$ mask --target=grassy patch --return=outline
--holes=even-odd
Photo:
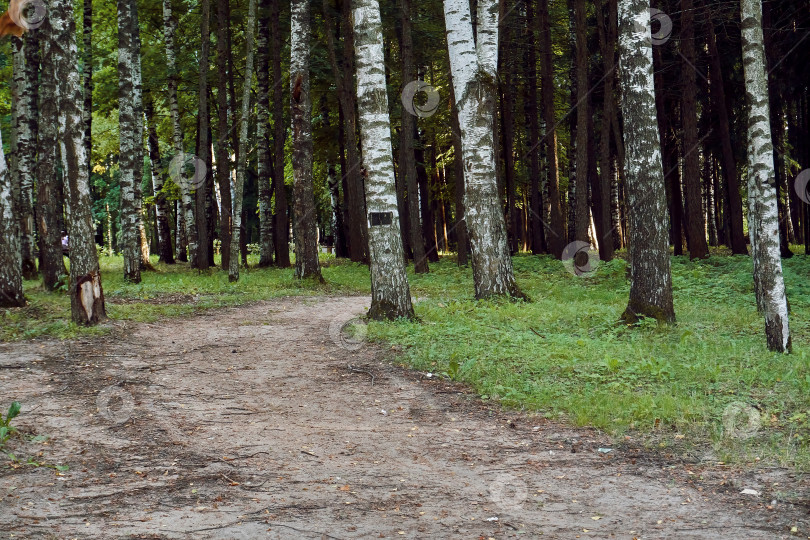
[[[577,425],[595,426],[615,435],[642,433],[657,445],[698,444],[713,440],[716,459],[760,459],[810,468],[810,370],[808,354],[810,332],[810,260],[800,255],[784,263],[791,308],[794,355],[781,355],[766,351],[763,320],[756,312],[749,258],[723,256],[693,263],[682,257],[673,258],[673,276],[678,324],[662,327],[652,323],[631,327],[616,323],[626,305],[629,291],[625,263],[621,259],[600,266],[595,275],[586,278],[572,276],[554,259],[522,256],[514,260],[520,286],[532,297],[532,303],[473,300],[470,271],[445,263],[432,265],[429,276],[412,276],[412,289],[420,298],[416,308],[421,322],[371,323],[369,337],[404,346],[404,360],[417,369],[439,373],[470,384],[483,398],[565,419]],[[746,405],[744,418],[728,416],[734,402]],[[750,418],[757,426],[742,426]]]

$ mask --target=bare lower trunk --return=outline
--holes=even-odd
[[[762,25],[762,0],[741,0],[743,58],[746,92],[748,100],[748,164],[749,230],[754,268],[754,279],[758,305],[765,318],[765,326],[768,348],[780,352],[789,352],[792,347],[788,321],[788,309],[781,264],[779,230],[773,147],[771,135],[768,84],[766,73],[766,61]]]
[[[384,58],[381,20],[378,0],[354,0],[355,45],[357,68],[357,91],[361,134],[366,175],[366,200],[368,207],[369,252],[371,267],[372,301],[368,314],[371,319],[393,319],[401,317],[412,318],[414,315],[404,263],[404,255],[400,235],[393,162],[385,73],[379,68]]]
[[[70,289],[72,320],[79,324],[95,324],[107,318],[93,228],[87,156],[83,138],[82,95],[79,74],[77,70],[78,54],[75,37],[75,24],[73,18],[73,4],[64,0],[52,0],[49,7],[49,15],[43,27],[46,33],[44,55],[53,67],[58,85],[58,99],[60,146],[65,182],[67,227],[70,240]]]
[[[312,172],[313,160],[313,148],[311,118],[310,75],[310,17],[309,0],[293,0],[292,11],[290,82],[293,143],[292,163],[293,167],[295,267],[295,273],[298,278],[314,278],[322,280],[318,257],[317,228],[317,218],[314,201]]]
[[[234,213],[229,274],[229,281],[234,282],[239,280],[239,270],[241,238],[243,195],[247,163],[247,145],[250,108],[250,95],[253,78],[253,44],[256,25],[256,0],[250,0],[249,3],[246,36],[246,53],[245,74],[241,109],[239,137],[244,143],[237,167],[237,172],[233,195]]]
[[[628,217],[631,275],[630,300],[622,318],[630,323],[644,317],[650,317],[660,321],[673,322],[675,318],[673,302],[666,213],[666,200],[656,113],[649,4],[642,0],[620,0],[619,6],[622,79],[623,92],[622,107],[625,128],[624,135],[626,155],[625,163],[628,201]]]
[[[169,209],[166,199],[166,195],[163,191],[165,179],[163,166],[160,154],[159,143],[155,121],[154,105],[151,93],[145,95],[145,114],[147,125],[148,150],[152,169],[151,173],[155,192],[154,199],[160,262],[167,264],[174,264],[174,253],[172,248],[171,231],[169,221]]]
[[[22,282],[22,262],[20,254],[19,233],[18,221],[14,211],[14,198],[12,194],[12,181],[2,148],[2,142],[0,139],[0,307],[20,307],[25,305]]]

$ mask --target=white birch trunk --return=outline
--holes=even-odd
[[[0,138],[0,307],[17,307],[25,305],[22,282],[22,261],[20,251],[18,222],[15,216],[10,172],[7,166]]]
[[[366,174],[365,185],[368,220],[369,249],[372,289],[372,302],[367,316],[374,319],[393,319],[401,317],[413,318],[414,314],[405,267],[396,194],[389,114],[385,75],[382,27],[378,0],[355,0],[353,6],[358,103],[363,159]]]
[[[473,35],[471,15],[468,0],[444,0],[445,22],[453,82],[460,125],[465,178],[465,220],[470,236],[476,299],[500,295],[523,297],[515,282],[506,234],[506,227],[498,196],[493,134],[493,122],[498,46],[498,0],[479,0],[477,18],[477,42]]]
[[[244,150],[240,152],[233,194],[233,208],[231,254],[229,264],[229,281],[236,282],[239,278],[240,250],[240,232],[242,213],[244,185],[248,155],[247,146],[250,108],[250,98],[253,75],[253,62],[254,58],[253,45],[256,22],[256,0],[249,0],[249,6],[246,35],[246,62],[239,136]]]
[[[792,347],[788,321],[788,309],[780,255],[779,222],[775,181],[774,151],[770,126],[770,108],[762,20],[762,9],[761,0],[741,0],[743,61],[745,82],[748,105],[748,186],[749,208],[748,214],[756,296],[759,309],[764,314],[768,349],[781,352],[789,352]]]

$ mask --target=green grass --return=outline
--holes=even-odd
[[[470,268],[458,268],[449,257],[431,267],[430,275],[409,275],[419,321],[371,322],[368,338],[398,346],[405,364],[467,383],[484,399],[584,426],[594,426],[616,436],[630,435],[646,444],[687,452],[712,452],[716,460],[744,462],[755,460],[810,470],[810,262],[803,254],[783,262],[790,301],[794,354],[782,355],[766,351],[763,318],[756,313],[749,257],[716,256],[695,263],[681,257],[672,258],[677,324],[665,326],[645,323],[632,327],[618,323],[630,290],[623,259],[601,264],[594,275],[576,278],[550,257],[519,256],[513,259],[517,278],[532,302],[475,301]],[[289,295],[370,294],[369,273],[365,266],[324,258],[325,285],[295,280],[291,269],[243,269],[238,284],[228,283],[227,273],[214,269],[201,274],[184,266],[158,266],[157,272],[145,272],[139,286],[123,282],[120,257],[102,258],[103,281],[110,318],[149,322],[218,307]],[[0,311],[0,341],[18,340],[43,335],[63,338],[105,332],[104,327],[84,328],[69,324],[69,301],[64,294],[46,293],[37,282],[26,282],[28,308]],[[755,435],[747,439],[730,437],[722,422],[723,412],[734,402],[756,407],[762,420]]]

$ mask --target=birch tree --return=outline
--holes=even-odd
[[[77,69],[78,59],[73,12],[73,3],[66,0],[52,0],[49,6],[49,13],[44,25],[45,31],[43,55],[46,63],[52,66],[58,86],[56,94],[58,98],[60,149],[65,180],[66,219],[70,243],[70,294],[72,320],[79,324],[95,324],[106,318],[106,312],[101,277],[95,243],[88,169],[88,158],[83,140],[82,89]]]
[[[476,299],[505,295],[516,297],[523,297],[515,280],[507,241],[505,220],[500,208],[496,176],[493,131],[498,44],[498,0],[479,0],[477,4],[477,33],[474,37],[469,1],[465,0],[443,0],[451,69],[461,131],[462,149],[465,172],[465,220],[471,241],[472,263]]]
[[[393,319],[401,317],[413,318],[414,314],[404,262],[404,254],[400,231],[393,163],[389,112],[385,78],[382,27],[378,0],[355,0],[353,5],[358,105],[364,167],[366,178],[365,185],[368,214],[369,249],[372,291],[372,302],[368,314],[371,319]]]
[[[291,58],[290,69],[291,109],[293,140],[292,163],[293,167],[295,268],[295,275],[299,278],[314,278],[322,280],[318,257],[317,228],[312,181],[313,151],[311,116],[310,77],[310,0],[292,0],[291,35]]]
[[[229,281],[234,282],[239,280],[240,246],[240,231],[242,215],[243,197],[248,151],[244,149],[240,153],[233,195],[233,221],[230,264],[229,269]],[[250,0],[247,23],[246,38],[246,60],[239,136],[241,141],[245,142],[244,146],[247,147],[251,90],[253,75],[253,45],[256,22],[256,0]]]
[[[764,314],[767,343],[770,350],[788,353],[792,347],[788,321],[788,309],[780,255],[779,220],[775,182],[774,150],[772,140],[770,121],[770,107],[762,19],[762,0],[741,0],[743,62],[746,93],[748,104],[748,185],[749,209],[748,216],[756,297],[759,310]]]
[[[140,244],[141,208],[142,204],[140,190],[143,170],[143,114],[140,55],[140,40],[136,0],[118,0],[118,51],[120,164],[120,192],[121,196],[120,215],[121,242],[124,267],[124,279],[133,283],[140,283],[141,257]]]
[[[12,182],[11,175],[6,162],[1,139],[0,140],[0,307],[20,307],[25,305],[22,282],[22,263],[20,251],[18,222],[14,209],[14,198],[12,194]]]
[[[631,276],[631,286],[629,304],[623,315],[624,321],[633,322],[642,317],[650,317],[660,321],[673,322],[675,318],[673,301],[666,212],[666,198],[662,160],[657,126],[653,68],[651,25],[648,0],[619,0],[620,36],[620,60],[623,93],[621,104],[624,117],[625,169],[628,204],[628,217]]]

